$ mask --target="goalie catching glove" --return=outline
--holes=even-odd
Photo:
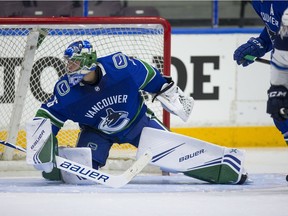
[[[192,111],[194,103],[194,99],[192,97],[188,97],[184,95],[183,91],[177,86],[175,84],[172,80],[170,83],[165,83],[162,87],[159,93],[156,94],[153,99],[152,102],[156,99],[160,101],[163,108],[167,111],[178,116],[185,122],[187,121]]]

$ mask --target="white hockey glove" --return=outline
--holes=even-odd
[[[163,108],[167,111],[178,116],[179,117],[185,122],[187,121],[192,111],[194,103],[194,99],[191,97],[186,97],[183,92],[173,81],[169,83],[165,83],[162,87],[160,92],[156,94],[157,95],[153,98],[153,102],[155,98],[160,101]]]
[[[51,124],[50,119],[38,118],[26,123],[27,141],[27,153],[26,160],[27,164],[32,165],[38,170],[45,171],[43,172],[50,173],[54,166],[54,160],[56,148],[55,148],[57,140],[56,139],[52,132]]]

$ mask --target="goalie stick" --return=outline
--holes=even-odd
[[[111,187],[115,188],[119,188],[125,185],[131,181],[136,175],[140,173],[151,160],[152,158],[152,153],[149,151],[147,151],[139,157],[130,168],[126,170],[123,174],[115,176],[92,168],[75,162],[59,156],[55,156],[56,162],[56,166],[57,168],[82,177],[97,183],[105,185]],[[13,148],[26,153],[26,149],[11,143],[6,142],[0,139],[0,144],[8,147]]]

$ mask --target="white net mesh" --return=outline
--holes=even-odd
[[[36,24],[24,25],[19,23],[19,25],[0,25],[0,115],[0,139],[15,143],[23,147],[26,147],[26,136],[24,128],[25,122],[33,118],[41,103],[46,101],[53,91],[53,87],[59,77],[63,75],[64,71],[63,53],[66,47],[71,43],[78,40],[87,40],[91,42],[99,57],[120,51],[128,55],[137,57],[156,67],[164,74],[163,66],[164,48],[165,43],[164,38],[165,28],[160,24],[76,24],[68,23],[64,25]],[[27,42],[27,38],[31,31],[41,32],[38,41],[38,45],[35,54],[32,58],[28,56],[29,60],[33,62],[29,83],[23,84],[20,81],[21,76],[25,76],[22,63],[25,56],[25,49]],[[75,122],[67,121],[57,136],[60,146],[74,146],[79,132],[78,126]],[[129,153],[134,152],[134,148],[128,144],[118,145],[114,144],[110,157],[114,158],[129,157]],[[163,120],[163,111],[160,104],[153,103],[153,106],[147,101],[149,108],[155,112],[157,117]],[[0,146],[0,154],[5,155],[3,146]],[[15,119],[15,112],[21,115],[20,119]],[[21,85],[27,85],[27,94]],[[19,98],[24,100],[22,105],[17,101]],[[145,98],[151,99],[150,95],[145,95]],[[19,157],[19,154],[14,155],[14,159]],[[14,119],[14,124],[10,122]]]

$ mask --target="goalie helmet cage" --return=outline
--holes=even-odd
[[[59,18],[0,18],[0,78],[1,82],[0,93],[0,114],[1,118],[0,129],[0,139],[26,147],[26,134],[24,128],[26,121],[33,118],[41,103],[46,101],[52,94],[54,85],[60,76],[65,73],[65,69],[63,61],[63,53],[66,47],[71,43],[78,40],[87,40],[91,42],[97,52],[97,56],[104,56],[114,52],[121,51],[130,56],[137,57],[156,67],[165,75],[170,75],[171,55],[171,28],[169,23],[165,19],[158,17],[76,17],[72,18],[63,17]],[[78,125],[68,120],[57,136],[60,146],[75,145],[79,130]],[[170,125],[170,117],[168,113],[162,109],[160,103],[150,103],[151,96],[144,92],[143,96],[149,108],[153,110],[158,118],[160,118],[168,128]],[[125,157],[136,149],[128,144],[120,145],[115,144],[112,148],[112,153],[111,157],[118,158]],[[5,160],[18,159],[21,154],[17,151],[0,146],[1,158]]]

